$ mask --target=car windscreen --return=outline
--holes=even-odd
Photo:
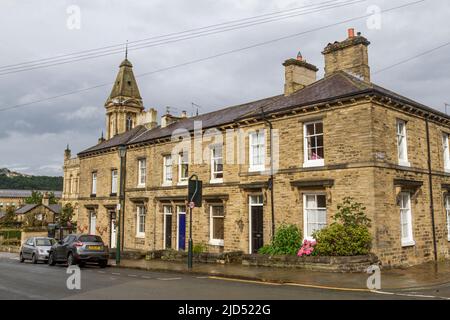
[[[103,242],[101,238],[101,237],[93,235],[84,235],[79,237],[79,241],[84,242]]]
[[[36,246],[52,246],[54,244],[54,240],[52,239],[36,239]]]

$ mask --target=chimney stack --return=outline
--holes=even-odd
[[[286,97],[302,89],[308,85],[314,83],[316,80],[316,73],[319,69],[313,65],[308,63],[303,59],[302,55],[299,51],[296,59],[291,58],[287,60],[282,64],[285,68],[285,78],[284,93]]]
[[[341,42],[336,41],[327,45],[322,53],[325,59],[325,77],[327,77],[338,71],[344,71],[357,77],[367,82],[370,82],[370,69],[368,61],[368,47],[371,43],[358,32],[355,36],[355,30],[352,28],[348,30],[348,38]]]
[[[49,194],[46,192],[44,192],[42,199],[42,204],[45,206],[49,206]]]
[[[157,110],[153,108],[150,108],[149,110],[141,112],[138,116],[137,119],[137,124],[139,125],[143,125],[148,129],[152,129],[157,127],[158,125],[157,114]]]

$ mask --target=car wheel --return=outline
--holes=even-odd
[[[21,251],[20,254],[19,259],[20,263],[23,263],[25,260]]]
[[[34,254],[33,253],[32,258],[31,260],[33,264],[37,264],[38,261],[36,255]]]
[[[54,253],[50,253],[48,261],[48,265],[50,266],[54,266],[56,263],[54,256]]]
[[[74,265],[75,263],[74,258],[72,253],[69,253],[67,259],[67,265],[70,266]]]
[[[99,263],[100,268],[106,268],[108,264],[108,261],[106,260],[102,261]]]

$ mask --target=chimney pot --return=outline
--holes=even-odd
[[[349,28],[348,31],[348,38],[353,38],[355,35],[355,29],[353,28]]]

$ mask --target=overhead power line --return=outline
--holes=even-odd
[[[364,2],[368,0],[349,0],[344,2],[337,0],[337,3],[331,4],[324,6],[317,6],[311,9],[297,13],[262,19],[227,26],[218,28],[209,29],[202,31],[191,33],[182,32],[178,35],[164,38],[156,37],[162,39],[141,42],[134,44],[128,45],[128,50],[138,50],[177,42],[206,36],[240,29],[286,19],[324,11],[347,6]],[[95,50],[87,50],[87,52],[92,51],[91,53],[77,54],[71,54],[50,59],[50,58],[38,60],[35,62],[30,62],[0,67],[0,76],[38,69],[61,65],[75,62],[112,55],[123,53],[124,51],[123,45],[119,48]]]
[[[279,14],[281,13],[295,11],[295,10],[304,9],[309,7],[319,5],[314,3],[313,5],[309,5],[297,7],[285,10],[251,17],[220,23],[202,27],[176,32],[165,34],[128,42],[130,45],[146,41],[164,38],[179,35],[196,31],[208,29],[213,27],[222,26],[243,21],[247,21],[252,19]],[[104,49],[123,48],[125,45],[125,43],[121,43],[112,45],[91,49],[59,55],[51,57],[38,59],[15,64],[0,66],[0,70],[6,68],[24,65],[31,64],[38,62],[47,61],[80,54],[101,51]],[[331,0],[324,2],[318,3],[323,5],[332,2],[336,2],[341,0]]]
[[[371,16],[371,14],[365,15],[347,19],[334,23],[315,28],[305,31],[274,39],[258,43],[252,45],[231,50],[206,57],[184,62],[184,63],[179,64],[166,67],[149,72],[137,75],[136,77],[142,77],[181,67],[213,59],[257,47],[300,36],[306,34],[344,24],[366,18]],[[28,102],[4,107],[0,108],[0,112],[20,108],[42,102],[54,100],[63,97],[87,91],[106,86],[112,85],[114,82],[109,82],[89,87],[68,92],[61,94]],[[412,6],[425,2],[426,0],[420,0],[411,2],[398,6],[383,10],[381,10],[381,13],[386,13]],[[427,51],[433,51],[433,49]]]

